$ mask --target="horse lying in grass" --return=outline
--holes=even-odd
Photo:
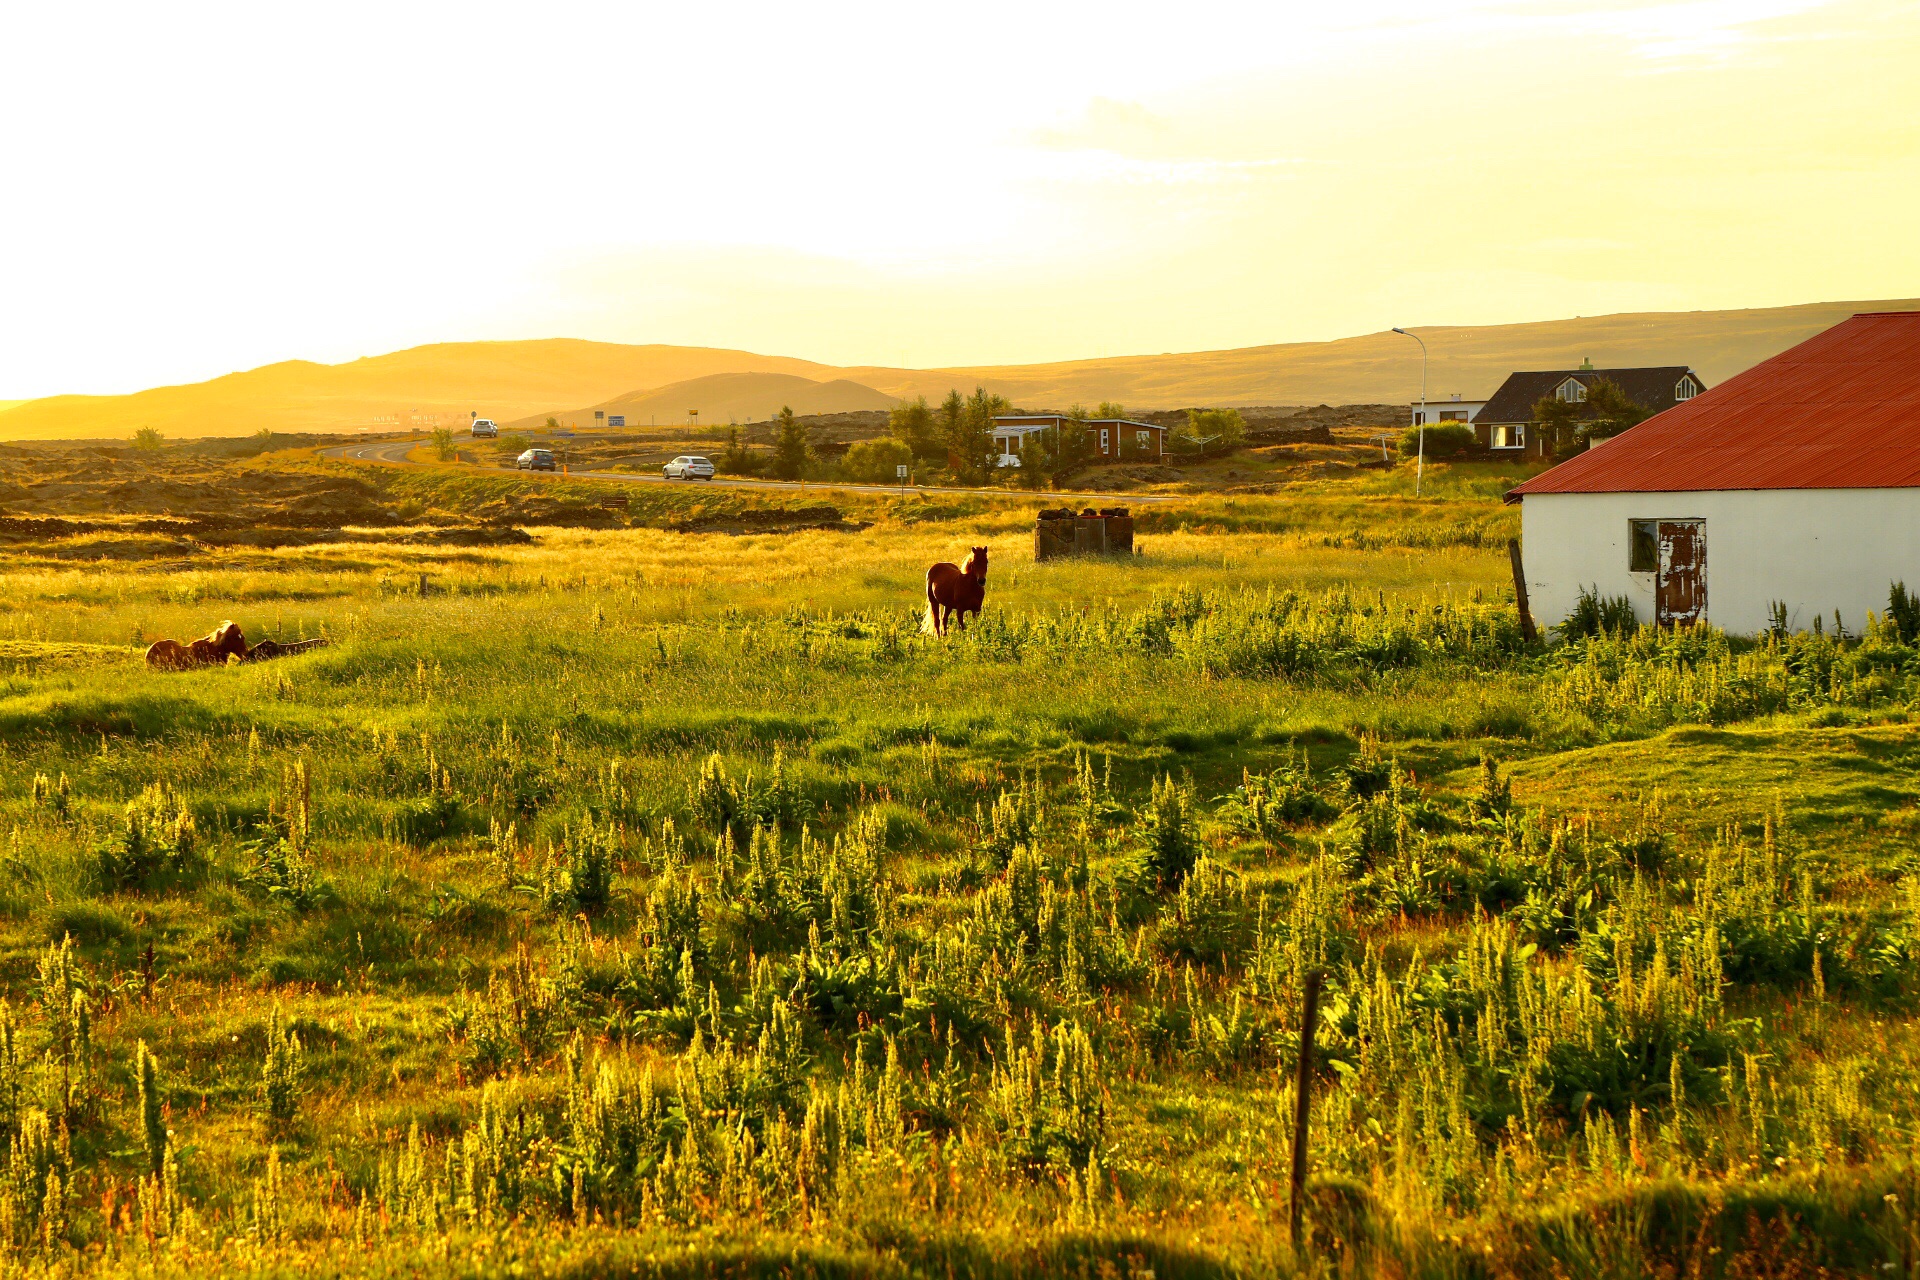
[[[966,627],[965,617],[969,612],[978,617],[983,604],[987,572],[988,548],[973,546],[962,567],[943,561],[930,566],[926,576],[927,615],[924,629],[936,635],[945,636],[950,618],[957,617],[962,631]]]
[[[146,652],[146,662],[151,667],[166,670],[182,670],[211,665],[223,665],[229,661],[252,662],[305,652],[325,644],[325,639],[313,639],[283,644],[269,639],[249,647],[238,624],[226,620],[208,636],[185,643],[171,639],[162,639],[153,643]]]

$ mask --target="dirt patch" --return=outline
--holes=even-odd
[[[402,530],[373,532],[362,540],[410,545],[427,545],[473,547],[528,545],[536,540],[522,529],[512,526],[490,525],[469,527],[412,527]]]
[[[673,531],[687,533],[725,533],[735,535],[796,532],[804,530],[821,530],[854,532],[870,527],[869,522],[848,522],[839,509],[829,506],[789,509],[755,509],[699,516],[669,526]]]

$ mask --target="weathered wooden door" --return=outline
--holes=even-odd
[[[1692,624],[1705,618],[1707,604],[1706,541],[1703,521],[1694,520],[1662,521],[1658,522],[1659,569],[1656,588],[1656,622],[1663,627]]]

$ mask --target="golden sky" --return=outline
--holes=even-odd
[[[841,364],[922,365],[1029,361],[1317,339],[1404,325],[1529,320],[1626,310],[1716,308],[1920,295],[1920,13],[1914,0],[1718,0],[1498,3],[1477,0],[913,5],[876,4],[8,5],[0,14],[0,397],[134,390],[294,357],[334,361],[435,340],[556,336],[743,347]]]

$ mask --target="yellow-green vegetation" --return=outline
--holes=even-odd
[[[1141,555],[1118,561],[1031,562],[1031,504],[920,495],[848,506],[841,527],[774,534],[675,533],[712,494],[626,495],[603,527],[531,527],[529,541],[438,543],[397,529],[116,558],[57,554],[82,523],[21,525],[0,596],[0,1249],[21,1268],[130,1274],[1714,1276],[1912,1268],[1920,921],[1916,620],[1909,604],[1819,635],[1756,641],[1597,630],[1553,646],[1523,642],[1510,599],[1500,476],[1435,466],[1419,501],[1394,474],[1139,510]],[[258,638],[330,640],[302,657],[163,675],[140,662],[146,640],[201,634],[229,616]],[[1302,985],[1323,971],[1304,1249],[1287,1241],[1287,1186]],[[917,606],[925,565],[990,547],[987,611],[966,634],[924,636]],[[382,473],[378,500],[438,518],[512,499],[516,480]],[[542,489],[570,512],[600,489]]]

